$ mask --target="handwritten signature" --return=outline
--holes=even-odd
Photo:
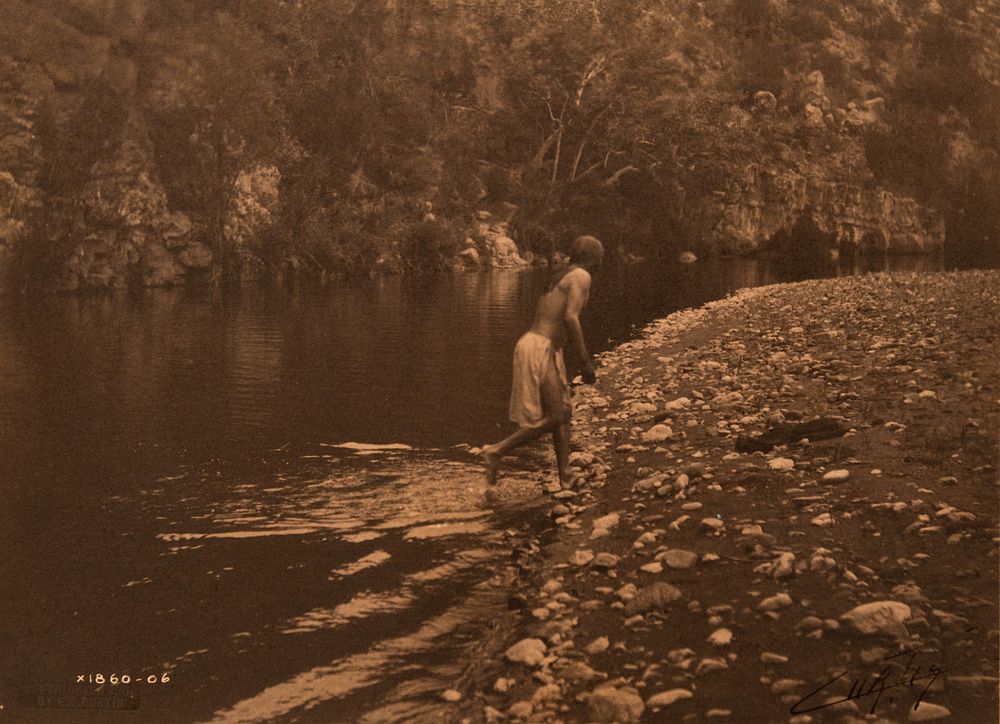
[[[874,697],[869,713],[874,714],[884,693],[900,687],[913,687],[927,682],[919,692],[913,706],[914,711],[918,708],[924,697],[937,678],[949,669],[930,663],[923,672],[921,666],[915,664],[919,651],[930,644],[925,644],[884,657],[882,661],[890,662],[869,681],[854,679],[845,697],[817,702],[812,698],[823,693],[833,683],[847,676],[848,671],[843,671],[800,699],[790,710],[792,714],[805,714],[846,702]],[[908,656],[899,678],[889,682],[895,668],[901,666],[897,660]],[[893,703],[893,698],[890,694],[889,703]]]

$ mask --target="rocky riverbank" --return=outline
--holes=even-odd
[[[475,721],[812,721],[911,720],[994,721],[997,716],[998,609],[997,446],[1000,417],[1000,271],[924,275],[882,275],[814,281],[754,289],[650,325],[639,339],[604,355],[597,386],[582,388],[576,402],[574,463],[590,477],[583,489],[553,493],[551,524],[512,543],[520,581],[510,599],[513,621],[509,634],[448,695],[457,717]]]

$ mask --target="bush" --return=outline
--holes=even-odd
[[[803,42],[815,42],[823,40],[832,35],[831,23],[828,17],[822,13],[802,5],[793,5],[789,11],[789,15],[785,23],[787,30],[798,39]]]

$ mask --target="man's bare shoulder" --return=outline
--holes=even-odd
[[[589,288],[591,281],[591,275],[586,269],[578,267],[569,271],[565,275],[560,281],[559,286],[565,289],[576,288]]]

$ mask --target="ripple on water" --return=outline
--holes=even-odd
[[[213,721],[269,721],[327,705],[334,720],[344,720],[341,707],[356,721],[374,707],[389,720],[431,710],[438,704],[436,692],[451,685],[441,666],[458,658],[463,633],[491,624],[506,600],[493,579],[506,558],[482,472],[463,452],[399,451],[357,459],[361,450],[332,461],[305,460],[289,454],[278,467],[255,481],[221,479],[216,470],[203,470],[173,482],[173,494],[141,497],[141,504],[156,518],[173,522],[156,536],[175,553],[183,551],[182,564],[192,575],[238,563],[240,571],[259,570],[242,564],[249,559],[266,562],[268,577],[260,582],[281,600],[282,616],[236,616],[222,640],[212,639],[211,652],[192,664],[189,655],[169,665],[193,675],[200,669],[264,670],[257,693],[215,712]],[[526,473],[507,480],[507,491],[522,491],[524,500],[539,494],[537,474]]]

